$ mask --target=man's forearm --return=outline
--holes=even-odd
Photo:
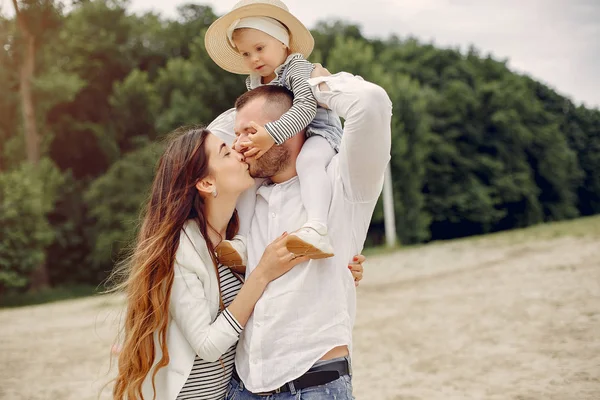
[[[341,175],[347,195],[354,201],[370,201],[378,197],[380,191],[385,169],[390,158],[391,140],[391,102],[384,89],[374,84],[345,73],[324,77],[311,79],[310,83],[314,88],[315,96],[319,102],[324,104],[345,119],[344,133],[340,150],[340,161]]]

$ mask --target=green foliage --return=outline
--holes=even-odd
[[[57,193],[64,181],[60,172],[49,159],[44,159],[38,167],[28,164],[23,164],[17,169],[6,172],[0,174],[0,292],[10,288],[18,288],[26,286],[28,282],[28,274],[45,261],[45,248],[53,241],[54,233],[47,221],[46,215],[53,209]]]
[[[162,110],[157,120],[157,129],[162,135],[180,126],[188,124],[202,124],[207,125],[224,110],[232,106],[237,96],[243,93],[245,86],[243,77],[228,73],[219,68],[208,56],[204,47],[204,35],[200,34],[190,45],[190,59],[176,58],[170,60],[164,69],[160,70],[155,85],[159,94],[163,101]]]
[[[128,16],[124,7],[119,2],[97,1],[83,2],[69,14],[58,34],[48,47],[48,65],[58,65],[63,74],[74,75],[83,85],[71,100],[61,102],[50,109],[46,115],[47,125],[54,135],[49,151],[50,155],[63,170],[71,169],[77,179],[92,178],[102,174],[119,155],[114,141],[116,134],[112,133],[111,121],[114,111],[110,104],[110,100],[114,84],[124,79],[137,66],[132,48],[136,43],[133,39],[137,18]]]
[[[106,276],[106,272],[109,268],[97,268],[86,261],[93,245],[93,225],[83,198],[83,192],[88,186],[86,181],[77,181],[71,173],[65,173],[65,182],[58,194],[54,208],[48,216],[48,220],[55,234],[53,242],[46,250],[50,266],[48,270],[49,278],[52,285],[85,283],[94,285],[101,281]]]
[[[314,62],[321,62],[324,66],[329,67],[329,57],[331,50],[335,47],[335,43],[341,38],[356,39],[365,40],[362,35],[359,26],[336,20],[334,21],[324,21],[318,22],[316,28],[311,32],[315,40],[315,50],[310,58]]]
[[[152,140],[156,139],[155,119],[160,107],[160,99],[154,87],[148,80],[148,73],[135,69],[121,82],[115,82],[112,94],[109,99],[109,103],[113,111],[111,123],[115,135],[114,140],[116,147],[121,151],[131,151],[134,147],[135,138],[142,138]]]
[[[91,264],[95,267],[105,268],[109,271],[112,264],[118,257],[121,250],[128,245],[137,229],[141,207],[146,202],[150,186],[153,179],[156,163],[163,148],[160,143],[152,143],[128,154],[113,164],[105,174],[92,182],[84,197],[85,201],[89,207],[89,214],[94,229],[92,233],[94,245],[90,254]]]
[[[382,86],[388,91],[393,105],[392,136],[392,152],[391,164],[393,185],[395,214],[398,237],[402,243],[414,243],[429,239],[430,214],[424,209],[425,199],[423,193],[426,166],[425,162],[429,151],[431,137],[429,117],[427,113],[427,97],[432,95],[408,76],[401,73],[388,73],[376,60],[374,46],[363,39],[346,36],[337,35],[333,47],[328,53],[328,67],[333,71],[350,71]],[[374,224],[380,224],[384,221],[381,204],[373,218]]]
[[[20,117],[18,105],[19,104],[18,81],[18,65],[14,55],[14,39],[16,32],[16,24],[14,20],[7,20],[0,15],[0,87],[5,89],[0,97],[0,171],[7,168],[10,163],[7,159],[11,154],[8,150],[6,144],[9,139],[15,136],[18,131],[18,122]]]
[[[51,8],[38,7],[41,1],[21,1],[29,15],[48,27],[38,49],[34,86],[38,123],[42,131],[42,150],[63,173],[58,174],[47,159],[40,171],[22,164],[25,155],[18,93],[21,44],[14,19],[0,18],[0,86],[7,89],[0,100],[0,288],[26,286],[28,273],[46,258],[52,284],[96,284],[103,279],[135,232],[162,144],[156,143],[168,132],[184,124],[206,124],[231,105],[244,90],[244,77],[224,72],[209,58],[204,47],[204,31],[217,17],[210,7],[192,4],[180,5],[176,18],[166,19],[153,13],[134,15],[127,12],[127,2],[103,0],[76,2],[65,14],[58,2],[43,2]],[[538,223],[600,213],[600,111],[578,106],[538,81],[510,72],[505,61],[499,61],[472,48],[465,53],[455,49],[440,49],[412,38],[367,39],[357,25],[336,21],[319,22],[312,32],[317,44],[310,60],[323,63],[331,72],[348,71],[385,87],[393,103],[391,166],[397,234],[403,245],[524,227]],[[367,244],[381,245],[384,234],[382,204],[377,205]],[[53,193],[39,184],[59,188]]]

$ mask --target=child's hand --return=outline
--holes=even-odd
[[[258,159],[268,151],[268,150],[276,143],[263,126],[256,124],[253,120],[249,124],[256,132],[248,134],[249,142],[245,143],[249,149],[249,150],[244,153],[244,157],[254,157]]]

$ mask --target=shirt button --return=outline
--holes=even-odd
[[[272,212],[274,213],[271,213],[271,217],[274,218],[276,217],[276,213]]]

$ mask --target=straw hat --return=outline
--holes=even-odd
[[[314,47],[314,40],[309,30],[295,17],[289,11],[286,5],[281,0],[241,0],[234,6],[232,10],[215,21],[208,29],[205,36],[205,46],[208,53],[215,63],[225,70],[238,74],[247,74],[251,72],[244,64],[243,58],[229,42],[227,35],[227,31],[231,24],[237,20],[245,17],[258,16],[270,17],[277,20],[286,26],[290,34],[290,41],[289,46],[291,53],[300,53],[307,59]]]

